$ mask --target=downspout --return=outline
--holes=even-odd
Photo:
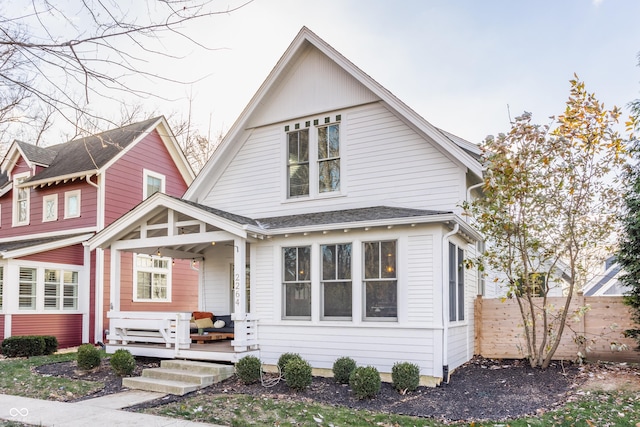
[[[449,310],[448,311],[449,304],[448,269],[449,262],[445,263],[444,260],[446,256],[448,262],[448,250],[449,237],[456,234],[459,230],[459,225],[457,222],[454,226],[453,230],[443,236],[442,245],[442,297],[442,328],[443,332],[442,337],[442,343],[443,383],[449,383],[448,350],[448,328],[449,322],[448,318]]]

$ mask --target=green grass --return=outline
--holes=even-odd
[[[41,375],[32,371],[35,367],[45,364],[68,361],[76,359],[76,352],[56,355],[32,357],[27,359],[8,359],[0,360],[0,393],[47,400],[57,400],[61,401],[70,400],[99,390],[105,386],[101,383],[79,380],[75,380]]]
[[[505,421],[493,421],[469,423],[444,423],[430,419],[375,413],[339,407],[326,406],[313,403],[240,395],[207,396],[201,395],[179,402],[145,410],[146,413],[190,420],[228,425],[233,427],[256,426],[277,426],[282,427],[305,426],[338,426],[342,427],[357,426],[373,426],[460,427],[466,426],[481,427],[545,427],[549,426],[568,427],[621,427],[636,426],[640,421],[640,396],[634,392],[592,392],[582,396],[579,401],[571,402],[559,410],[548,412],[536,417],[528,417]]]

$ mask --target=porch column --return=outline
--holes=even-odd
[[[119,284],[120,278],[120,250],[114,249],[112,245],[111,249],[110,264],[110,311],[119,312],[120,310],[120,288]]]
[[[234,255],[234,284],[233,288],[234,314],[240,318],[242,318],[246,312],[246,243],[244,239],[236,238],[234,241],[235,250]]]

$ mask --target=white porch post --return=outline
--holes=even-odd
[[[243,319],[246,312],[246,245],[244,239],[236,238],[234,241],[235,250],[234,255],[234,284],[233,289],[234,313],[237,318]]]
[[[111,247],[110,268],[110,311],[116,312],[120,312],[120,288],[119,284],[120,278],[120,251]]]

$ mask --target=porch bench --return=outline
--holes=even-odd
[[[223,335],[227,338],[234,339],[234,322],[231,315],[213,315],[211,312],[212,320],[213,322],[221,320],[225,323],[224,327],[220,328],[210,327],[203,328],[203,332],[206,332],[210,334],[216,334]],[[192,324],[190,327],[190,333],[197,333],[199,329]]]

